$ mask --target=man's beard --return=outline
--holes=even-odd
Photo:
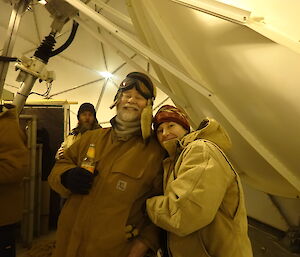
[[[93,125],[94,124],[86,123],[79,123],[78,128],[79,130],[79,134],[80,133],[82,134],[88,130],[91,130]]]
[[[141,117],[140,111],[136,110],[120,108],[118,108],[117,111],[117,115],[120,120],[127,122],[131,122],[140,120],[140,115]],[[137,108],[137,109],[139,108],[135,107],[133,108]]]

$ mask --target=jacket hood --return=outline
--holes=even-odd
[[[215,120],[211,118],[205,118],[201,123],[199,129],[184,136],[180,141],[181,147],[185,147],[190,143],[198,139],[205,139],[210,141],[214,143],[219,146],[222,150],[228,150],[230,149],[232,145],[231,140],[228,135],[225,129]]]
[[[198,130],[191,132],[183,137],[181,140],[175,139],[170,140],[163,143],[164,147],[167,151],[170,157],[176,158],[174,157],[182,151],[182,149],[192,142],[199,139],[205,139],[214,143],[224,151],[229,150],[232,145],[231,141],[225,129],[215,120],[211,118],[207,118],[202,121]]]

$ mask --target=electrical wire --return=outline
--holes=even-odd
[[[47,88],[46,92],[41,94],[41,93],[34,92],[30,92],[29,95],[33,94],[41,96],[46,98],[47,99],[51,98],[49,97],[49,93],[50,93],[52,86],[52,82],[48,83],[46,83]]]
[[[0,62],[14,62],[18,61],[18,58],[16,57],[0,56]]]
[[[51,52],[50,57],[52,57],[60,53],[66,49],[72,42],[73,41],[77,31],[79,24],[75,21],[73,21],[73,24],[70,36],[69,37],[65,43],[61,46],[55,50]]]

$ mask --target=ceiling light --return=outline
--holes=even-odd
[[[45,0],[38,0],[39,3],[43,5],[46,5],[47,3],[47,1]]]
[[[107,71],[106,71],[99,72],[100,75],[105,78],[109,78],[113,77],[113,73],[112,75],[111,73]]]

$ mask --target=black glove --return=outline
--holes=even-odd
[[[62,185],[69,189],[72,193],[77,194],[88,194],[92,186],[92,183],[94,178],[97,173],[95,174],[92,173],[83,168],[79,167],[77,167],[69,170],[68,170],[61,175],[61,181]]]

